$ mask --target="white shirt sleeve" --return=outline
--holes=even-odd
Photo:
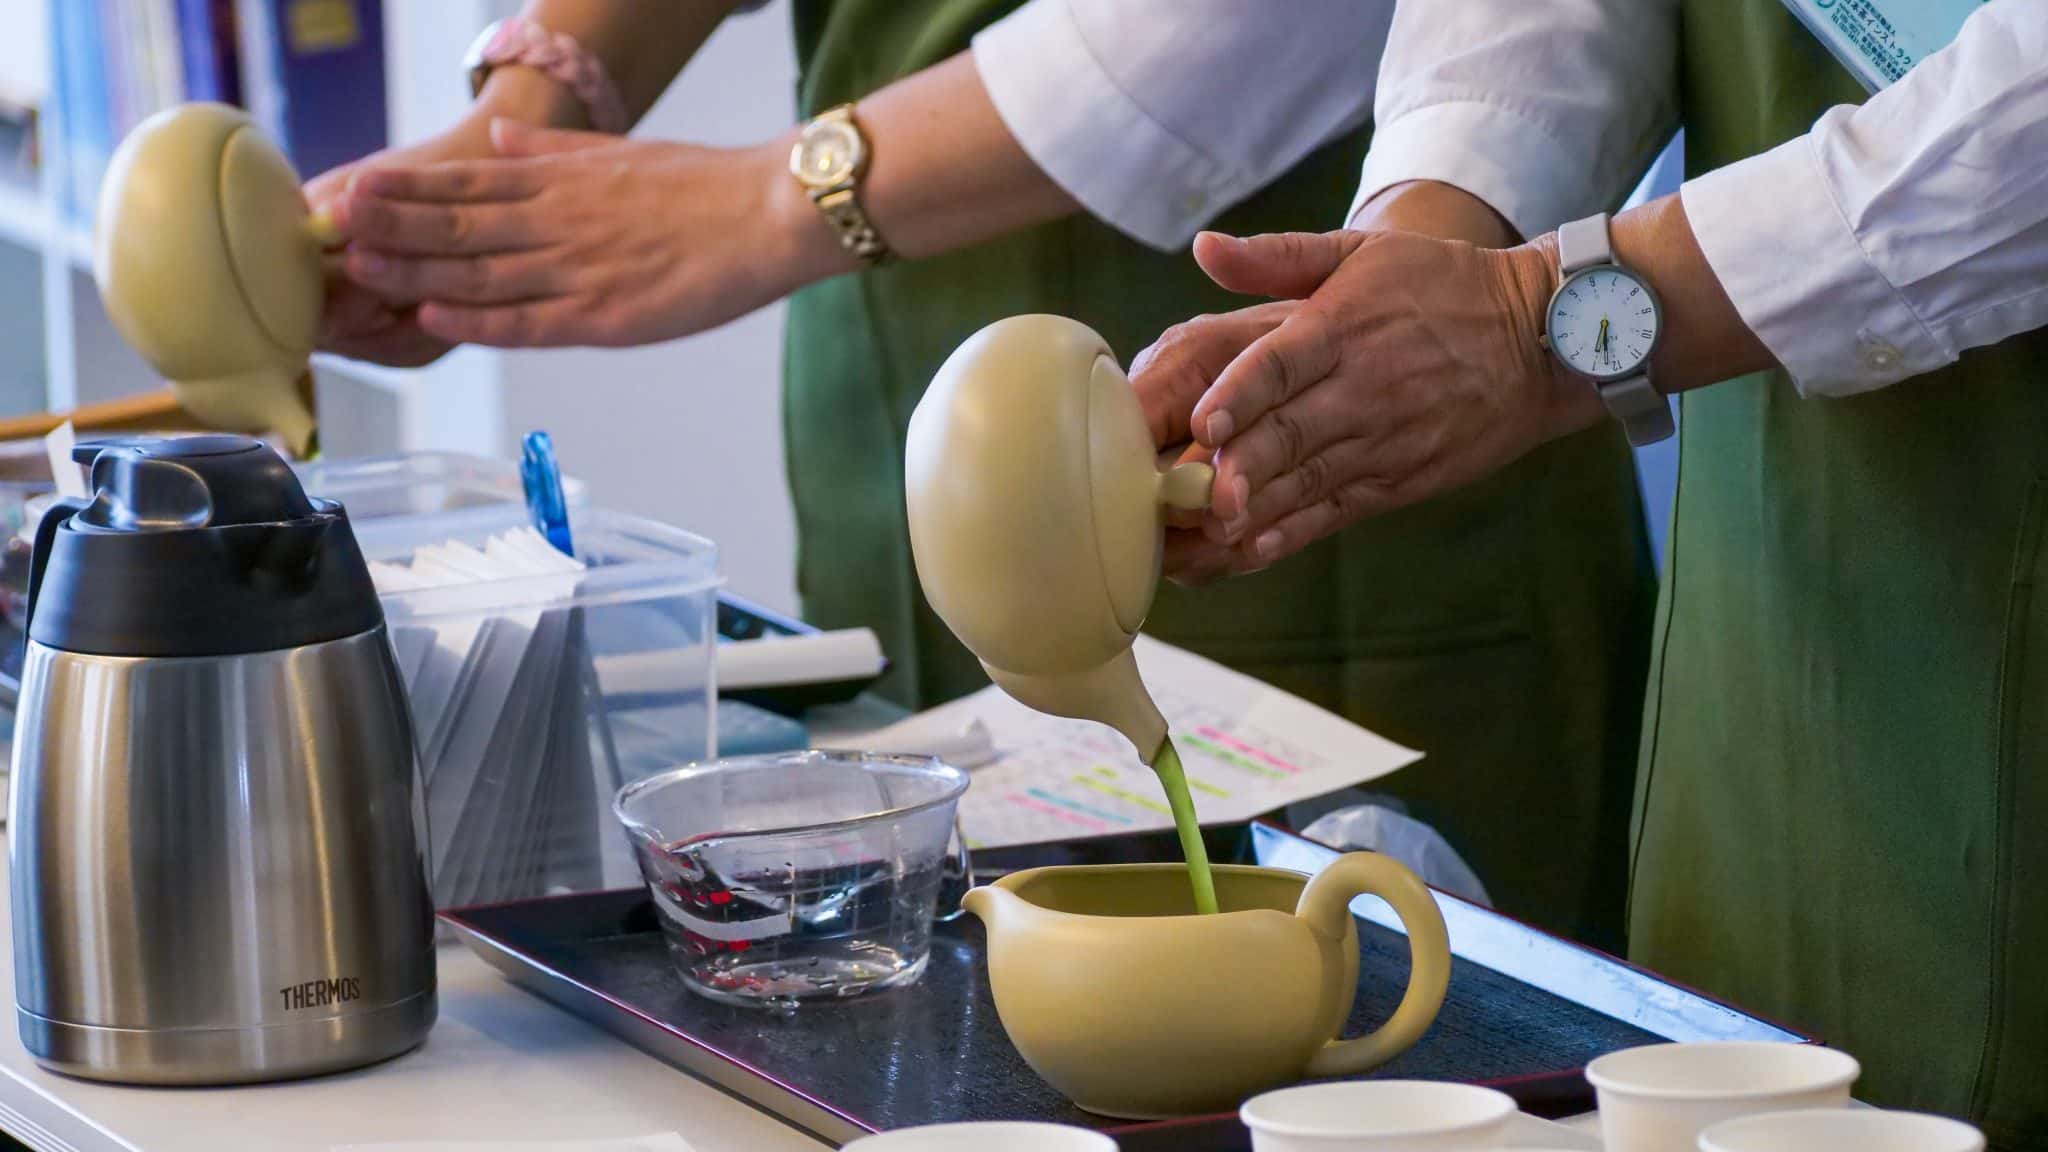
[[[1947,365],[1967,349],[2048,325],[2048,0],[1992,0],[1972,14],[1956,40],[1862,105],[1831,108],[1807,134],[1770,151],[1694,179],[1680,190],[1689,222],[1707,259],[1744,320],[1808,395],[1846,395],[1874,389]]]
[[[1143,243],[1166,250],[1182,247],[1210,219],[1272,181],[1318,146],[1366,120],[1394,1],[1389,0],[1033,0],[973,38],[975,65],[999,115],[1031,159],[1090,213]]]
[[[1379,78],[1374,138],[1348,220],[1365,201],[1392,184],[1424,179],[1451,183],[1486,201],[1525,237],[1540,235],[1568,221],[1620,206],[1676,126],[1677,0],[1433,0],[1397,6]]]

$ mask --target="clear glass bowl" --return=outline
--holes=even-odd
[[[811,751],[721,760],[674,769],[627,785],[613,801],[688,987],[721,1002],[789,1010],[808,1000],[841,998],[913,982],[924,970],[942,887],[964,888],[970,874],[964,847],[952,847],[957,802],[969,784],[966,774],[933,758]]]

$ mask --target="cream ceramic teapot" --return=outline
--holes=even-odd
[[[315,420],[302,384],[319,325],[324,290],[321,255],[325,229],[311,214],[290,164],[238,108],[198,102],[166,110],[144,121],[125,138],[111,159],[100,196],[93,269],[107,311],[119,333],[172,384],[181,405],[203,422],[225,430],[277,433],[300,456],[312,448]]]
[[[906,492],[912,549],[920,581],[935,611],[980,660],[994,682],[1024,704],[1048,713],[1103,722],[1125,735],[1148,763],[1167,738],[1167,724],[1141,682],[1130,647],[1150,608],[1161,569],[1164,507],[1205,508],[1213,475],[1207,465],[1185,464],[1162,471],[1135,392],[1106,342],[1086,325],[1055,315],[1023,315],[990,324],[949,356],[911,417],[906,447]]]

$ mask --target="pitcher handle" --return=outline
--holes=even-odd
[[[1376,896],[1390,904],[1405,928],[1410,946],[1411,971],[1405,994],[1395,1011],[1378,1029],[1360,1038],[1328,1041],[1311,1060],[1306,1075],[1313,1077],[1357,1074],[1384,1063],[1413,1045],[1430,1027],[1445,997],[1451,967],[1447,928],[1432,892],[1409,869],[1390,857],[1370,852],[1353,852],[1339,857],[1309,881],[1298,903],[1297,914],[1319,933],[1342,940],[1350,922],[1349,904],[1360,893]]]

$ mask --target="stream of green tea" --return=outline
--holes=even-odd
[[[1150,763],[1165,792],[1189,872],[1197,914],[1216,914],[1218,910],[1213,877],[1192,799],[1177,750],[1169,735],[1156,751]]]

